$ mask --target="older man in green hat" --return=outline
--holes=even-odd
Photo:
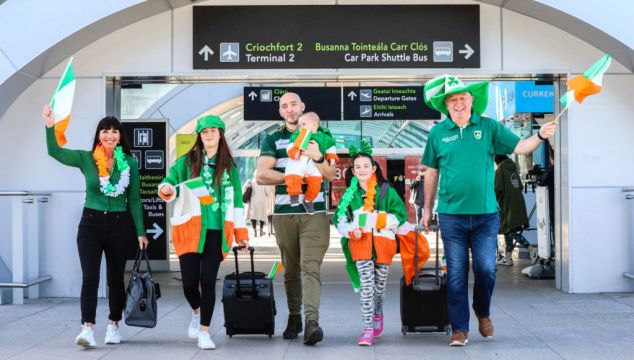
[[[448,307],[452,333],[449,346],[464,346],[468,342],[469,322],[470,313],[468,295],[469,249],[471,249],[474,275],[473,308],[479,323],[479,333],[486,338],[493,337],[493,325],[490,319],[490,304],[496,277],[496,254],[499,223],[498,206],[494,189],[494,155],[499,154],[523,154],[532,152],[547,138],[555,133],[557,122],[545,123],[536,134],[524,139],[518,137],[495,120],[482,116],[488,103],[488,81],[467,85],[454,76],[442,75],[429,81],[424,88],[424,98],[427,105],[446,115],[446,119],[431,129],[421,163],[427,166],[425,185],[425,201],[423,224],[429,226],[437,189],[439,197],[437,209],[447,263],[447,287]]]

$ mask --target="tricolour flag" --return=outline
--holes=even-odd
[[[568,90],[561,98],[560,102],[566,107],[570,106],[574,100],[580,103],[588,96],[596,94],[601,91],[603,76],[611,63],[611,56],[606,54],[585,72],[574,77],[567,82]]]
[[[373,212],[371,213],[363,212],[359,214],[356,226],[360,228],[373,229],[381,229],[385,228],[387,221],[388,213],[383,211]]]
[[[277,273],[281,272],[281,269],[282,271],[284,267],[281,261],[276,261],[273,265],[267,277],[268,279],[272,280],[276,277]]]
[[[66,144],[65,130],[67,129],[70,118],[76,84],[75,77],[72,66],[72,62],[73,58],[71,56],[62,75],[60,81],[51,101],[51,105],[55,119],[55,135],[59,146],[62,147]]]
[[[311,138],[311,133],[308,129],[304,128],[300,128],[300,132],[294,143],[296,148],[298,148],[302,150],[306,150],[310,142]]]
[[[183,182],[187,187],[199,200],[203,205],[208,205],[212,204],[215,200],[211,195],[207,189],[204,183],[200,177]]]

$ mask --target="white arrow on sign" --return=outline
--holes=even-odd
[[[469,59],[475,52],[469,45],[470,44],[465,44],[465,49],[460,49],[459,52],[461,54],[466,54],[465,57],[465,59]]]
[[[258,96],[257,93],[256,93],[253,91],[251,91],[248,95],[248,97],[252,100],[250,101],[254,101]]]
[[[205,45],[199,52],[198,51],[199,55],[204,55],[204,61],[208,61],[209,56],[214,54],[213,50],[207,45]]]
[[[354,91],[350,91],[348,95],[347,96],[353,101],[354,99],[357,95]]]
[[[146,232],[150,234],[154,234],[152,238],[155,240],[165,231],[156,223],[153,223],[153,229],[146,230]]]

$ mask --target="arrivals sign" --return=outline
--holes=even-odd
[[[323,5],[319,6],[193,6],[193,69],[277,69],[300,68],[480,68],[480,30],[478,5]]]
[[[375,87],[343,87],[344,99],[344,120],[407,120],[430,119],[440,119],[440,113],[429,108],[424,102],[422,86]]]
[[[148,255],[151,260],[167,260],[167,215],[166,204],[158,195],[158,185],[166,176],[166,159],[167,125],[165,120],[140,120],[138,121],[124,121],[123,125],[126,136],[130,144],[132,154],[136,159],[139,165],[140,193],[144,216],[144,224],[149,242]],[[130,244],[129,259],[134,259],[139,243],[135,241]]]

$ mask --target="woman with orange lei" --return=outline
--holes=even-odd
[[[380,169],[371,156],[372,148],[363,140],[359,149],[353,145],[349,148],[352,161],[352,166],[346,170],[346,181],[350,180],[349,185],[341,199],[333,220],[342,238],[342,247],[346,256],[346,265],[354,290],[360,293],[364,329],[358,340],[358,345],[372,345],[373,339],[380,336],[383,331],[383,313],[382,308],[389,267],[396,252],[396,238],[399,225],[406,223],[407,215],[405,205],[395,189],[387,184]]]
[[[101,259],[104,252],[107,265],[107,281],[109,289],[109,323],[106,329],[105,344],[119,344],[122,340],[118,324],[121,319],[125,301],[124,270],[131,243],[137,241],[141,249],[147,248],[148,243],[143,222],[143,213],[140,197],[140,185],[137,161],[131,154],[121,123],[115,117],[105,117],[98,123],[94,138],[92,151],[62,149],[59,145],[55,136],[55,118],[50,106],[46,104],[42,113],[46,126],[46,134],[48,154],[64,165],[80,168],[85,178],[86,188],[86,198],[77,236],[77,244],[82,272],[82,288],[80,297],[82,330],[75,340],[76,345],[89,348],[96,346],[93,328],[95,323]]]

